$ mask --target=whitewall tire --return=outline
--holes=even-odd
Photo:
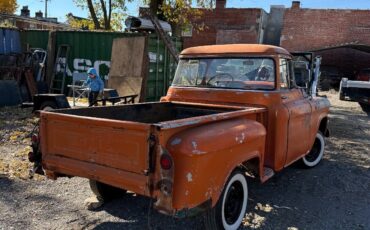
[[[319,131],[316,135],[316,137],[313,145],[309,153],[302,158],[302,162],[305,167],[310,168],[314,167],[320,163],[323,157],[324,152],[325,148],[325,142],[324,135]]]
[[[206,229],[218,229],[233,230],[237,229],[241,224],[246,212],[248,196],[248,190],[246,178],[244,173],[240,170],[235,170],[230,176],[218,201],[215,207],[208,211],[205,216],[205,225]]]

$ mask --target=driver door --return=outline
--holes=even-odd
[[[311,105],[308,100],[304,91],[304,90],[298,88],[293,81],[289,60],[281,58],[280,61],[280,72],[281,80],[280,85],[282,104],[288,109],[289,113],[288,131],[287,144],[287,151],[286,156],[285,165],[288,165],[308,152],[310,148],[309,143],[309,136],[311,124],[311,114],[312,110]]]

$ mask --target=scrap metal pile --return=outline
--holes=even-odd
[[[32,49],[28,52],[18,53],[0,54],[0,80],[11,82],[16,82],[18,86],[21,99],[22,102],[27,102],[32,100],[32,96],[37,93],[43,92],[47,92],[48,88],[45,82],[45,65],[47,53],[45,50],[39,49]]]

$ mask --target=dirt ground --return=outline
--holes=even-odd
[[[360,108],[357,103],[338,101],[338,95],[333,92],[327,94],[332,104],[330,116],[331,137],[327,139],[326,154],[322,163],[313,169],[307,170],[301,169],[293,165],[280,173],[264,184],[249,180],[249,201],[247,213],[241,229],[370,229],[370,118]],[[26,159],[30,140],[27,136],[32,129],[37,120],[31,117],[29,109],[11,108],[0,108],[0,229],[203,229],[202,217],[183,219],[175,219],[150,210],[150,200],[133,194],[106,204],[102,207],[95,211],[88,211],[84,205],[84,200],[92,195],[86,179],[76,178],[69,179],[65,178],[54,181],[38,177],[31,180],[27,178],[30,165]]]

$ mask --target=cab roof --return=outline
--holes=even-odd
[[[185,49],[180,53],[180,57],[193,56],[209,56],[228,55],[232,56],[239,55],[275,55],[279,54],[291,56],[289,52],[283,48],[277,46],[257,44],[228,44],[226,45],[213,45],[201,46],[193,47]]]

